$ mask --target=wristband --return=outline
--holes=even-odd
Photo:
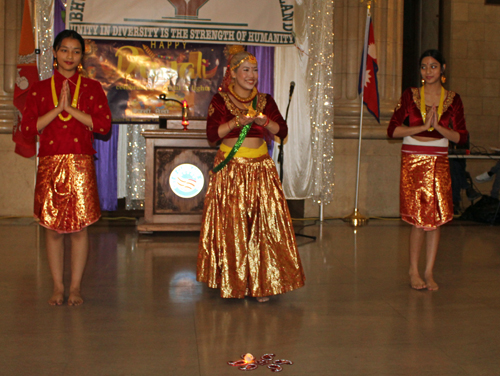
[[[262,126],[262,127],[267,128],[268,125],[270,121],[269,117],[267,117],[266,121]]]

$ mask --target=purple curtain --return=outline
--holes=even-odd
[[[55,0],[54,5],[54,39],[61,31],[65,30],[65,21],[63,17],[65,14],[65,9],[64,5],[61,0]]]
[[[258,87],[259,92],[270,94],[272,96],[274,96],[274,47],[258,46],[248,46],[247,51],[254,55],[257,59],[259,72],[259,78]]]
[[[119,126],[118,124],[113,124],[110,132],[104,136],[98,134],[94,134],[95,137],[93,145],[95,150],[97,151],[95,163],[99,196],[101,209],[105,211],[112,211],[117,210],[118,199],[117,196],[117,153]]]

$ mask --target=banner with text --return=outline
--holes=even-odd
[[[156,41],[119,41],[86,39],[84,67],[89,77],[98,80],[102,85],[107,95],[114,121],[146,121],[156,119],[160,116],[182,116],[182,101],[187,100],[190,117],[206,117],[208,107],[212,97],[216,92],[225,72],[226,60],[224,53],[224,45],[216,45]]]
[[[294,44],[293,28],[294,0],[151,0],[144,2],[133,0],[68,0],[66,11],[66,28],[75,30],[85,38],[96,39],[110,39],[178,41],[196,43],[212,43],[258,45],[285,45]]]

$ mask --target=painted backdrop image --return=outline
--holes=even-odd
[[[181,116],[183,107],[179,104],[185,100],[189,108],[189,116],[204,117],[211,99],[216,92],[223,76],[226,65],[224,54],[224,45],[192,44],[178,42],[138,41],[86,40],[84,67],[89,77],[100,81],[107,95],[111,108],[114,121],[143,121],[156,118],[160,115]],[[166,100],[160,99],[160,95],[163,95]]]

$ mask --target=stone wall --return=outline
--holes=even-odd
[[[485,5],[485,0],[449,0],[444,2],[445,6],[444,19],[444,42],[443,51],[448,64],[447,71],[448,79],[446,87],[460,94],[464,104],[467,124],[471,139],[472,147],[483,148],[487,149],[491,146],[500,147],[500,5]],[[495,162],[489,161],[468,161],[468,169],[473,176],[487,170]],[[482,192],[488,194],[491,188],[491,183],[478,185]]]
[[[366,216],[374,216],[395,217],[399,216],[399,184],[401,141],[393,140],[365,139],[362,142],[362,150],[360,162],[360,173],[358,203],[359,212]],[[340,218],[350,215],[353,211],[355,205],[356,171],[358,140],[354,139],[340,139],[335,141],[335,178],[334,201],[324,207],[324,218]],[[310,200],[306,200],[305,217],[318,217],[319,207]]]

